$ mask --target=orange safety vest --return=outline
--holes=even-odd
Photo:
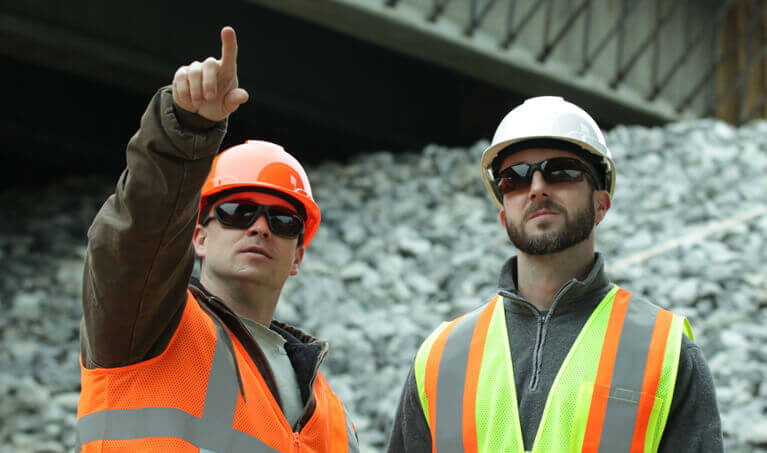
[[[76,451],[93,452],[261,452],[358,452],[359,448],[353,426],[340,401],[319,371],[312,390],[316,406],[311,418],[299,432],[293,432],[253,361],[237,338],[204,311],[192,294],[189,293],[180,323],[166,349],[157,357],[124,367],[87,369],[81,364],[82,389],[78,409]],[[244,397],[240,391],[232,357],[224,342],[225,334],[231,337],[242,377]]]

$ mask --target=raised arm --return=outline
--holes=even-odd
[[[227,117],[248,99],[248,93],[238,86],[236,66],[237,43],[234,30],[229,26],[221,30],[222,54],[220,59],[211,58],[180,67],[175,74],[172,88],[166,87],[156,93],[141,120],[140,128],[128,144],[126,155],[127,166],[119,178],[115,191],[101,208],[88,232],[88,246],[83,279],[83,323],[81,327],[81,352],[85,367],[116,367],[137,363],[157,355],[164,350],[180,318],[194,261],[191,240],[196,220],[201,188],[225,134]]]

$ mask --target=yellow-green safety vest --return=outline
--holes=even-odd
[[[551,387],[531,452],[535,453],[582,452],[656,452],[669,414],[683,334],[693,338],[690,326],[686,319],[649,303],[616,286],[603,299],[586,322],[567,355]],[[415,376],[421,404],[431,433],[433,452],[499,452],[520,453],[524,452],[503,298],[498,296],[490,302],[450,322],[443,323],[422,344],[415,358]]]

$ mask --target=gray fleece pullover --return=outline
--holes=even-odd
[[[499,292],[504,298],[509,335],[513,330],[515,341],[510,341],[520,420],[525,450],[531,449],[540,423],[549,390],[572,344],[593,311],[612,287],[605,274],[603,257],[596,253],[594,267],[584,281],[572,280],[565,284],[556,295],[549,311],[544,313],[522,298],[516,287],[516,257],[509,259],[503,266],[499,283]],[[668,420],[659,448],[660,453],[697,452],[723,452],[721,425],[712,376],[701,350],[694,342],[683,336],[677,379]],[[426,452],[431,450],[431,436],[419,399],[412,366],[401,396],[388,446],[388,452]]]

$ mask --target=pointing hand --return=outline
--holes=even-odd
[[[179,67],[175,74],[172,87],[173,99],[177,106],[185,110],[196,113],[205,118],[217,122],[225,119],[242,104],[247,101],[249,96],[246,90],[238,87],[238,83],[236,63],[237,53],[237,44],[235,32],[232,27],[226,26],[221,31],[222,52],[220,59],[208,58],[201,62],[195,61],[188,65]]]

